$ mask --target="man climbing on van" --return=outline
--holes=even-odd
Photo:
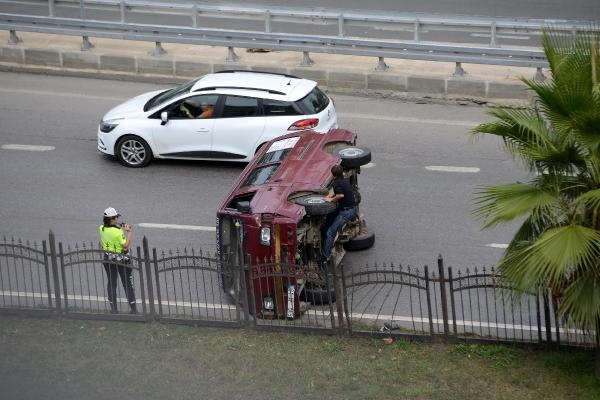
[[[346,223],[356,217],[357,213],[356,203],[351,184],[344,176],[342,165],[335,165],[330,169],[334,179],[332,183],[333,194],[328,195],[324,198],[328,202],[336,202],[338,207],[336,212],[331,214],[327,219],[323,227],[325,232],[322,253],[323,259],[328,260],[332,252],[335,238],[337,234]]]

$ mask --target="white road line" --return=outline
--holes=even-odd
[[[357,320],[376,322],[395,322],[418,323],[429,324],[429,318],[392,315],[384,315],[360,313],[351,313],[350,318]],[[524,331],[537,331],[539,327],[530,325],[464,320],[456,320],[457,326]],[[204,309],[212,309],[235,310],[235,305],[205,303],[197,302],[164,300],[160,303],[164,306],[169,306],[186,307]],[[14,291],[0,291],[0,296],[9,297],[21,297],[43,299],[47,298],[47,293],[18,292]],[[68,300],[78,301],[108,302],[107,298],[103,296],[66,295]],[[332,313],[327,310],[310,309],[305,313],[315,316],[329,317]],[[570,328],[562,331],[574,334],[584,334],[584,331],[577,329]],[[443,325],[443,319],[432,318],[432,322],[437,325]],[[117,298],[117,302],[127,304],[127,298]],[[545,328],[543,325],[540,330],[545,333]],[[449,323],[452,327],[454,322],[450,319]],[[159,305],[158,300],[154,300],[154,304]],[[143,304],[139,299],[136,303]],[[337,317],[337,311],[332,314]],[[145,304],[149,304],[148,299]],[[551,331],[555,331],[554,326]]]
[[[366,164],[361,167],[362,168],[371,168],[375,166],[376,166],[376,164],[372,162],[370,162]]]
[[[147,223],[140,223],[136,226],[144,228],[165,229],[183,230],[202,231],[212,232],[216,231],[216,227],[206,226],[183,225],[171,224]]]
[[[500,243],[488,243],[490,244],[486,244],[485,246],[493,248],[505,249],[508,248],[508,244]]]
[[[32,95],[45,95],[55,97],[61,97],[78,98],[98,100],[106,100],[117,101],[121,102],[127,99],[124,97],[115,97],[103,96],[91,95],[76,93],[63,93],[52,91],[33,90],[21,89],[0,88],[0,92],[9,93],[34,94]]]
[[[394,117],[382,115],[363,114],[347,113],[338,113],[338,117],[353,119],[367,119],[374,120],[393,121],[415,123],[424,124],[449,125],[453,126],[474,127],[480,124],[480,122],[472,121],[449,120],[439,119],[428,119],[408,117]]]
[[[2,149],[9,150],[35,151],[48,151],[55,150],[55,146],[30,145],[14,144],[6,144],[1,146]]]
[[[425,167],[427,170],[434,171],[449,172],[470,173],[477,173],[481,170],[480,169],[476,167],[465,167],[445,166],[427,166]]]

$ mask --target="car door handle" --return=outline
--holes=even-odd
[[[210,129],[204,128],[196,130],[196,132],[201,133],[205,133],[210,132]]]

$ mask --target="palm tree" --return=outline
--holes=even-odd
[[[503,149],[516,159],[521,160],[530,173],[529,181],[482,187],[476,193],[474,215],[482,219],[485,229],[503,222],[516,220],[523,221],[497,266],[506,283],[517,289],[525,291],[550,289],[559,314],[586,330],[596,332],[596,378],[600,380],[600,251],[600,60],[598,48],[600,29],[591,27],[575,37],[547,29],[543,36],[543,47],[549,63],[552,78],[541,81],[521,79],[534,94],[534,106],[526,109],[496,108],[488,113],[495,118],[492,122],[481,124],[472,130],[473,136],[494,135],[502,139]]]

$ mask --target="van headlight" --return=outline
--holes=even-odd
[[[260,232],[260,241],[261,245],[269,246],[271,237],[270,228],[268,227],[261,227]]]
[[[270,311],[274,310],[274,302],[272,297],[264,297],[263,300],[263,309],[266,310]]]
[[[100,126],[99,128],[101,132],[107,133],[111,132],[114,128],[118,126],[118,124],[113,121],[101,121]]]

